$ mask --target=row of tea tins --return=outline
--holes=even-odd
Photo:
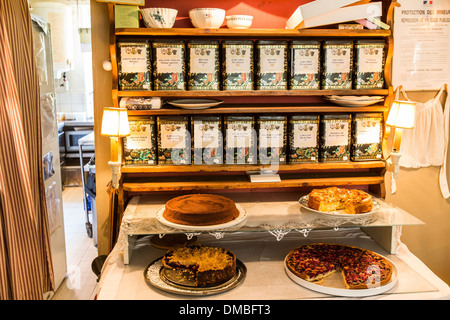
[[[118,42],[118,50],[119,90],[126,90],[210,90],[274,90],[353,89],[383,88],[385,82],[383,77],[385,42],[381,40],[333,41],[310,41],[260,40],[254,42],[250,40],[195,40],[185,42],[181,40],[159,40],[151,43],[147,41],[135,42]]]
[[[289,116],[283,115],[269,115],[259,116],[243,115],[215,116],[168,116],[148,117],[144,119],[129,119],[131,136],[124,138],[124,154],[125,164],[188,164],[192,163],[197,164],[282,164],[286,163],[377,160],[381,159],[381,146],[383,127],[383,118],[381,113],[358,113],[353,115],[349,114],[302,114]]]

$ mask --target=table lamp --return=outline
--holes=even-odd
[[[414,127],[415,117],[415,103],[408,101],[394,100],[389,112],[388,117],[386,121],[386,125],[392,127],[394,131],[394,135],[393,150],[390,154],[390,156],[394,165],[394,178],[397,179],[399,171],[399,160],[401,156],[400,150],[401,140],[403,129],[410,129]]]
[[[115,189],[118,189],[120,176],[121,160],[119,157],[119,137],[124,137],[130,134],[129,126],[128,122],[127,109],[123,108],[118,108],[106,107],[103,111],[101,134],[105,135],[110,137],[110,144],[111,160],[107,163],[110,165],[112,172],[112,184]]]

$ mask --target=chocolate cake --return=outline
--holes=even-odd
[[[197,226],[207,226],[221,224],[229,222],[235,219],[239,216],[239,211],[232,200],[222,196],[210,194],[193,194],[176,197],[170,200],[166,203],[163,216],[167,221],[178,224]]]

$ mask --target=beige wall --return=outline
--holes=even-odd
[[[386,174],[387,190],[387,200],[411,213],[427,224],[422,226],[407,226],[403,227],[402,241],[408,245],[412,252],[425,262],[437,275],[450,284],[450,224],[450,199],[446,200],[442,198],[438,186],[438,175],[439,169],[434,167],[415,170],[401,169],[397,185],[397,191],[395,195],[390,195],[390,174]],[[112,85],[111,72],[103,71],[102,62],[109,58],[109,22],[107,5],[91,0],[93,59],[94,85],[94,106],[96,149],[97,210],[98,222],[98,246],[99,254],[108,254],[108,246],[109,219],[108,212],[109,200],[106,186],[111,176],[110,170],[107,164],[109,157],[109,139],[100,135],[101,120],[103,107],[112,105],[111,91]],[[434,96],[435,92],[427,93],[408,93],[410,98],[419,101],[425,101]]]
[[[427,224],[420,226],[404,226],[402,229],[402,235],[401,240],[409,247],[410,251],[420,258],[428,267],[444,281],[450,285],[450,268],[448,267],[450,263],[450,198],[446,200],[442,197],[439,187],[439,167],[426,167],[428,168],[415,169],[401,168],[398,179],[396,182],[397,190],[395,194],[391,194],[391,177],[390,173],[386,173],[386,179],[387,193],[386,200],[400,207],[425,222]],[[415,101],[424,102],[434,97],[438,92],[407,92],[409,98]],[[443,94],[440,101],[445,102],[446,94]],[[450,167],[450,156],[447,159],[447,168]],[[450,182],[450,170],[448,168],[447,178]]]
[[[109,60],[109,25],[108,5],[91,0],[91,22],[92,34],[93,66],[94,109],[95,152],[96,164],[96,195],[97,215],[98,237],[98,255],[109,254],[109,196],[107,192],[107,185],[111,178],[111,172],[107,162],[110,160],[109,141],[109,137],[100,136],[102,112],[104,107],[108,106],[112,106],[112,75],[111,71],[105,71],[102,66],[104,60]]]

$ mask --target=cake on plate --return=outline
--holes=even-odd
[[[350,189],[334,187],[328,187],[330,188],[318,189],[313,189],[308,196],[308,207],[321,212],[332,212],[338,210],[344,210],[345,213],[350,214],[357,214],[370,212],[373,208],[373,201],[372,196],[364,191],[356,189]]]
[[[209,287],[219,285],[233,278],[236,273],[236,257],[233,253],[223,248],[200,245],[191,245],[183,247],[169,250],[162,259],[163,270],[164,274],[170,281],[183,285],[197,287]]]
[[[163,213],[163,217],[170,222],[183,225],[200,226],[208,226],[226,223],[234,220],[239,216],[239,212],[234,201],[222,196],[211,194],[191,194],[177,197],[170,200],[165,204],[165,208]]]

